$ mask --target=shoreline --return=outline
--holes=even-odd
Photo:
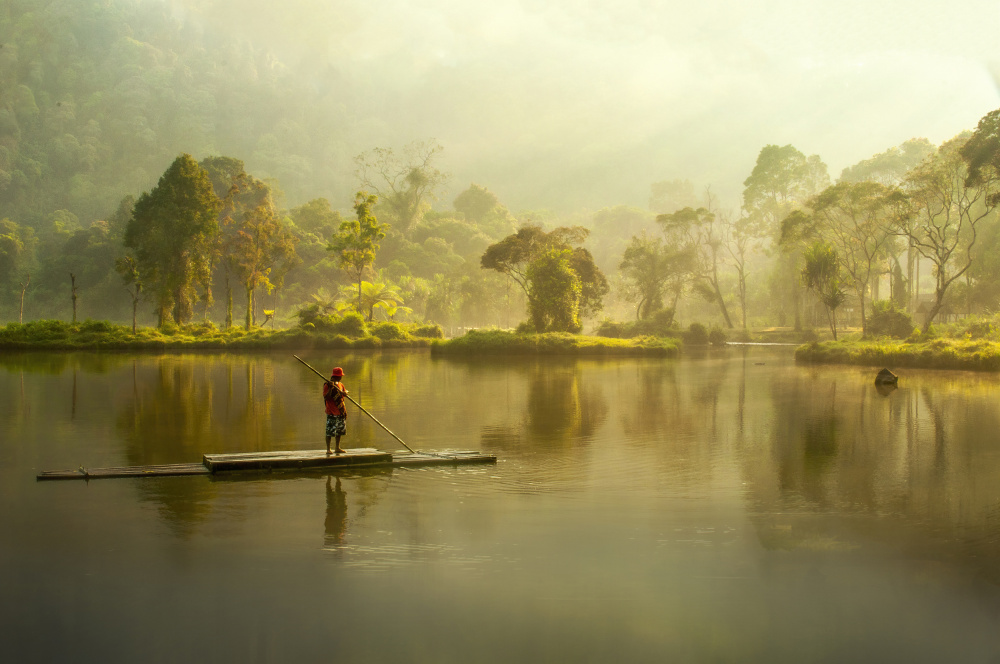
[[[900,340],[840,341],[814,342],[799,346],[795,352],[795,362],[803,364],[840,364],[870,366],[880,366],[892,369],[900,367],[928,369],[942,369],[996,372],[1000,371],[1000,342],[983,339],[964,339],[937,338],[917,343]]]

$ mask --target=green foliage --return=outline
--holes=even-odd
[[[528,293],[529,311],[535,331],[579,332],[581,328],[579,316],[582,287],[579,276],[570,266],[571,251],[566,249],[553,249],[536,259],[528,269],[526,275],[530,285]]]
[[[708,334],[708,342],[714,346],[724,346],[727,342],[727,336],[723,330],[717,327],[713,327]]]
[[[453,203],[455,210],[461,215],[485,236],[491,239],[497,239],[512,233],[515,229],[515,220],[506,208],[499,201],[495,195],[484,187],[472,183],[469,188],[460,194]]]
[[[628,285],[627,298],[637,302],[637,318],[641,320],[647,319],[656,312],[663,309],[663,298],[666,290],[680,286],[682,275],[687,269],[689,254],[664,244],[660,238],[649,239],[644,233],[638,236],[633,236],[630,243],[625,250],[619,266]]]
[[[353,338],[358,338],[366,336],[366,328],[364,316],[356,312],[345,312],[341,318],[334,322],[331,327],[331,331],[337,334],[341,334]]]
[[[411,336],[398,323],[390,322],[379,322],[369,326],[368,332],[373,336],[383,340],[388,340],[407,339]]]
[[[229,350],[240,349],[254,350],[320,348],[424,348],[432,342],[427,338],[416,338],[394,323],[379,323],[376,329],[379,336],[353,334],[349,336],[330,329],[321,330],[312,323],[288,330],[271,330],[256,328],[250,331],[239,328],[220,330],[210,323],[179,326],[170,321],[157,328],[139,328],[135,335],[129,327],[102,321],[87,320],[76,324],[52,320],[40,320],[25,324],[13,323],[0,327],[0,349],[58,349],[63,350],[86,349],[221,349]],[[337,321],[335,325],[356,333],[358,324],[364,324],[357,314],[351,314],[349,322]]]
[[[898,368],[903,367],[993,371],[1000,371],[1000,342],[982,339],[952,339],[920,337],[917,342],[883,339],[863,341],[815,342],[799,347],[795,353],[796,361],[804,363],[845,364]]]
[[[909,140],[898,146],[876,155],[843,170],[840,177],[840,182],[877,182],[887,186],[897,185],[905,178],[906,174],[935,151],[935,146],[925,138],[918,138]]]
[[[125,246],[134,251],[142,282],[155,299],[158,313],[162,324],[171,309],[175,323],[180,324],[189,319],[192,312],[193,291],[196,281],[203,283],[209,278],[205,273],[209,260],[211,239],[218,228],[216,216],[222,204],[215,194],[208,174],[189,154],[182,154],[174,160],[153,190],[140,196],[136,203],[125,233]]]
[[[602,321],[598,326],[595,332],[597,336],[616,338],[632,338],[645,336],[660,337],[680,337],[680,332],[673,328],[674,318],[674,309],[662,309],[652,314],[648,319],[626,322],[618,322],[607,320]]]
[[[744,183],[743,205],[762,233],[775,233],[777,225],[793,208],[795,203],[801,202],[827,186],[829,179],[826,167],[817,155],[807,157],[792,146],[768,145],[761,149],[753,170]]]
[[[379,224],[373,210],[378,199],[376,195],[358,192],[355,198],[354,207],[357,219],[343,221],[338,232],[327,247],[337,258],[339,264],[358,286],[358,311],[363,311],[361,285],[363,273],[375,260],[380,241],[385,235],[383,226]]]
[[[872,313],[868,321],[868,331],[871,336],[887,336],[899,339],[904,339],[910,336],[914,330],[914,325],[909,314],[899,308],[891,300],[882,300],[872,303]]]
[[[801,276],[804,285],[815,292],[827,310],[830,328],[835,341],[837,337],[835,311],[844,301],[846,296],[841,287],[841,278],[840,265],[837,251],[831,246],[819,240],[806,251]]]
[[[414,337],[417,337],[433,339],[440,339],[444,338],[444,333],[442,327],[437,324],[427,324],[423,325],[416,325],[409,329],[409,333]]]
[[[694,322],[690,324],[688,329],[682,333],[682,339],[686,345],[699,346],[708,345],[709,341],[709,334],[707,328],[701,323]]]
[[[603,299],[609,289],[606,279],[588,250],[571,245],[582,243],[590,232],[581,227],[559,227],[550,232],[544,232],[539,226],[526,225],[517,232],[488,247],[481,259],[481,267],[509,276],[521,287],[528,299],[529,313],[537,330],[580,330],[580,316],[596,314],[603,306]],[[538,285],[533,282],[534,278],[543,279]]]
[[[447,181],[447,175],[433,165],[443,150],[442,146],[432,141],[411,143],[397,153],[391,148],[377,148],[359,155],[355,159],[358,175],[364,187],[376,192],[383,208],[397,227],[405,233],[410,231],[420,219],[435,196],[436,190]]]
[[[526,334],[496,330],[473,330],[460,337],[445,341],[435,341],[431,347],[432,354],[449,355],[479,355],[483,354],[508,355],[644,355],[675,357],[679,351],[675,342],[647,337],[627,340],[576,335],[567,333]]]

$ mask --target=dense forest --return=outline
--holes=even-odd
[[[696,322],[728,331],[779,325],[801,330],[826,327],[834,337],[845,324],[882,335],[962,314],[993,313],[1000,299],[998,188],[1000,117],[996,111],[940,147],[918,137],[859,162],[833,178],[819,155],[806,155],[791,145],[764,145],[742,185],[742,203],[732,210],[714,196],[712,185],[682,179],[650,181],[647,208],[620,205],[593,211],[509,210],[485,182],[456,185],[447,173],[449,147],[423,136],[401,145],[380,145],[378,130],[352,110],[349,96],[338,96],[335,72],[323,86],[297,78],[270,53],[189,20],[162,2],[11,0],[0,9],[0,323],[41,318],[139,320],[140,324],[210,322],[220,326],[290,325],[354,309],[369,320],[431,321],[449,329],[490,326],[543,331],[595,331],[611,337],[661,333]],[[372,141],[363,151],[349,149],[361,136]]]

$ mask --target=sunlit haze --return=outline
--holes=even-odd
[[[843,168],[913,137],[926,137],[936,144],[975,126],[979,118],[1000,104],[991,68],[999,63],[995,35],[1000,9],[996,2],[754,2],[663,3],[626,0],[611,2],[495,2],[487,4],[440,0],[428,2],[291,0],[283,3],[180,0],[179,12],[216,30],[229,31],[271,51],[289,72],[330,88],[330,97],[366,119],[345,154],[433,137],[445,147],[443,166],[452,176],[450,187],[457,193],[474,181],[488,186],[511,207],[597,208],[617,204],[645,205],[652,181],[685,177],[699,186],[710,185],[731,205],[738,205],[742,184],[764,144],[792,144],[806,154],[819,154],[835,178]],[[348,163],[332,169],[349,174]]]

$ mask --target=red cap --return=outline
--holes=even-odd
[[[343,377],[344,373],[341,367],[336,367],[332,369],[331,376],[333,377]]]

